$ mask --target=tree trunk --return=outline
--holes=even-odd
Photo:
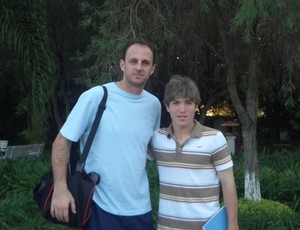
[[[257,150],[257,122],[258,100],[259,95],[258,86],[258,76],[260,71],[261,58],[259,52],[255,46],[250,47],[249,67],[248,76],[248,87],[246,95],[246,111],[248,115],[245,121],[243,121],[244,125],[243,138],[245,148],[244,149],[245,173],[245,197],[255,201],[257,201],[261,199],[260,183],[258,167]]]
[[[226,23],[220,18],[218,18],[218,28],[222,41],[224,49],[224,57],[227,68],[227,84],[231,100],[240,121],[242,130],[242,138],[244,150],[245,178],[245,197],[251,200],[256,201],[261,199],[260,183],[258,170],[257,147],[257,122],[258,100],[259,93],[258,88],[258,76],[260,72],[261,59],[258,45],[253,40],[251,43],[242,45],[248,55],[248,59],[241,62],[239,61],[240,55],[235,51],[236,41],[226,33],[225,28]],[[240,80],[244,82],[246,86],[244,92],[238,91],[236,75],[238,74],[244,76],[238,80]],[[238,63],[245,63],[242,67]]]
[[[261,199],[261,195],[259,175],[258,169],[257,148],[257,121],[258,99],[258,77],[260,65],[260,58],[257,50],[256,52],[254,47],[252,48],[249,54],[249,63],[247,77],[247,85],[245,107],[242,104],[239,97],[236,86],[236,77],[235,70],[233,65],[229,65],[228,72],[228,87],[230,95],[232,101],[241,123],[242,129],[242,135],[244,150],[245,176],[245,197],[251,200],[257,201]]]
[[[247,123],[243,125],[243,127],[242,134],[244,146],[244,154],[245,172],[245,176],[244,181],[245,185],[245,189],[244,193],[245,197],[251,200],[257,201],[261,199],[260,182],[258,169],[257,148],[256,129],[257,131],[256,125],[256,121],[255,124],[250,120],[252,119],[245,119],[247,120],[242,123]]]

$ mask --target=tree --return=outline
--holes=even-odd
[[[257,117],[258,107],[261,85],[264,81],[264,75],[269,74],[268,69],[263,68],[263,57],[272,50],[280,50],[285,47],[286,43],[282,41],[290,41],[294,40],[295,33],[298,30],[296,21],[300,19],[298,14],[300,7],[299,2],[293,1],[276,1],[275,5],[273,1],[266,0],[262,1],[244,0],[231,5],[221,1],[218,2],[217,12],[220,16],[218,22],[221,39],[223,43],[224,53],[227,68],[227,77],[229,94],[241,123],[244,149],[245,163],[245,197],[255,200],[260,200],[261,198],[257,154]],[[290,68],[288,72],[282,74],[288,77],[296,68]],[[287,59],[281,59],[283,66],[292,60]],[[275,37],[280,39],[282,43],[275,42]],[[293,5],[293,9],[289,6]]]
[[[55,127],[52,128],[55,130],[54,136],[62,126],[79,96],[86,88],[86,86],[76,84],[74,79],[77,78],[82,68],[80,62],[73,61],[76,53],[85,48],[87,42],[91,35],[91,31],[88,30],[84,31],[77,25],[82,16],[79,10],[79,4],[80,0],[67,1],[55,0],[47,0],[47,8],[46,6],[48,29],[53,45],[53,51],[56,57],[57,65],[57,71],[53,77],[54,87],[54,94],[52,98],[52,112],[55,123]]]
[[[208,48],[209,44],[206,39],[211,39],[216,40],[212,36],[208,38],[203,35],[203,31],[207,31],[211,30],[208,24],[201,23],[202,18],[197,16],[202,14],[207,9],[198,2],[190,1],[185,2],[181,1],[131,1],[129,5],[127,1],[120,1],[108,0],[101,4],[90,1],[84,1],[80,4],[82,12],[86,15],[85,19],[81,22],[81,26],[98,32],[91,39],[91,41],[86,50],[78,55],[78,60],[84,62],[90,62],[94,60],[93,64],[84,69],[83,74],[77,81],[88,86],[118,79],[120,75],[118,64],[118,58],[120,58],[120,51],[127,40],[136,37],[144,37],[156,44],[157,48],[159,61],[157,70],[153,78],[151,78],[146,88],[161,98],[163,93],[163,86],[172,74],[184,74],[193,77],[196,82],[202,89],[201,93],[204,106],[202,110],[201,122],[205,122],[205,114],[209,107],[225,96],[228,93],[225,81],[219,71],[223,71],[222,64],[216,57],[217,53]]]
[[[149,1],[121,1],[107,0],[104,4],[98,5],[87,0],[81,4],[82,11],[87,15],[82,25],[86,27],[91,27],[96,32],[85,52],[77,56],[81,60],[87,60],[92,58],[96,60],[92,66],[86,69],[83,76],[78,80],[87,84],[93,84],[105,81],[115,80],[118,76],[116,58],[123,43],[129,38],[142,35],[157,44],[159,61],[156,81],[161,81],[157,85],[163,85],[171,74],[176,73],[185,74],[194,78],[200,89],[205,104],[210,106],[221,98],[226,98],[228,92],[241,124],[245,159],[245,196],[253,200],[261,199],[257,155],[257,114],[260,96],[263,95],[263,87],[269,79],[273,77],[277,79],[282,75],[286,79],[285,92],[292,92],[291,76],[295,75],[296,64],[299,59],[299,45],[296,38],[299,33],[298,23],[299,19],[299,3],[295,0],[284,1],[280,0],[276,1],[266,0],[258,1],[250,0],[228,1],[221,0],[215,1]],[[280,55],[278,59],[282,66],[272,67],[270,52]],[[292,42],[293,48],[285,49]],[[291,94],[286,94],[289,98],[292,103]],[[115,44],[121,44],[120,48]]]
[[[48,125],[49,109],[51,98],[53,94],[53,90],[52,77],[55,73],[56,69],[55,56],[52,51],[51,42],[49,39],[45,16],[45,6],[43,1],[31,1],[29,5],[27,1],[8,1],[2,0],[0,7],[0,32],[1,30],[0,40],[2,45],[7,45],[15,54],[18,58],[17,66],[22,70],[18,76],[21,80],[19,81],[20,85],[20,91],[23,96],[17,107],[17,113],[26,116],[28,129],[22,132],[23,136],[32,142],[45,141]]]
[[[46,137],[50,135],[56,135],[70,111],[74,102],[83,90],[83,87],[75,84],[74,79],[78,74],[80,66],[71,59],[75,56],[76,51],[81,49],[85,44],[85,39],[90,35],[88,31],[82,33],[78,27],[78,21],[81,17],[78,6],[79,0],[68,2],[58,0],[26,1],[22,0],[12,1],[1,0],[0,12],[1,46],[8,46],[2,49],[7,53],[15,53],[14,59],[19,71],[14,71],[12,75],[6,75],[6,71],[2,71],[1,77],[6,78],[13,76],[16,81],[10,88],[16,89],[19,101],[17,103],[17,112],[20,117],[26,117],[27,121],[23,135],[29,142],[35,142],[46,141]],[[6,55],[6,58],[12,55]]]

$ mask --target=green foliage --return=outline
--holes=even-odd
[[[2,175],[0,179],[1,188],[0,195],[0,229],[5,230],[13,230],[34,229],[32,230],[45,229],[51,230],[60,229],[66,229],[55,225],[51,225],[41,217],[37,206],[33,200],[32,195],[32,191],[35,185],[39,180],[42,174],[49,168],[50,164],[49,153],[45,153],[43,156],[34,159],[22,158],[15,161],[9,160],[4,160],[0,161],[0,175]]]
[[[276,151],[272,151],[265,149],[258,154],[260,180],[261,186],[261,191],[263,199],[261,201],[255,202],[242,198],[244,189],[244,161],[242,153],[233,156],[234,164],[234,170],[239,199],[239,225],[241,230],[264,230],[269,229],[282,230],[299,229],[300,225],[300,218],[299,214],[300,206],[300,179],[300,151],[298,150],[289,151],[284,149]]]
[[[258,1],[254,0],[242,0],[244,1],[239,1],[240,7],[233,21],[232,33],[239,27],[244,27],[244,36],[243,38],[246,43],[250,43],[257,32],[255,27],[264,20],[268,19],[272,19],[276,20],[280,19],[281,24],[279,24],[283,29],[287,29],[294,32],[298,31],[297,21],[298,19],[297,13],[299,9],[299,1],[295,0],[288,0],[290,1],[280,0],[275,1],[263,0]],[[284,11],[287,14],[283,14]]]
[[[259,163],[261,179],[261,183],[265,185],[261,187],[262,196],[272,200],[279,200],[291,206],[295,203],[300,201],[299,196],[300,198],[300,154],[298,150],[292,151],[282,150],[280,151],[271,153],[267,151],[267,152],[261,154],[259,158]],[[298,203],[295,208],[299,211],[300,207]]]
[[[282,149],[277,151],[264,149],[260,152],[258,156],[259,168],[259,173],[261,185],[261,191],[262,197],[266,199],[279,201],[282,203],[286,204],[294,210],[299,212],[300,210],[300,150],[290,150]],[[239,155],[233,156],[234,164],[234,168],[235,178],[237,186],[239,197],[243,197],[244,187],[244,160],[242,154],[237,154]]]
[[[21,72],[19,77],[20,89],[22,97],[17,107],[17,114],[27,116],[28,130],[23,131],[23,135],[31,142],[45,141],[50,103],[53,93],[53,78],[56,69],[55,56],[52,49],[52,44],[48,34],[48,28],[46,24],[45,1],[31,1],[29,4],[28,1],[9,1],[1,0],[0,11],[0,42],[5,44],[17,55]]]
[[[88,67],[82,70],[82,75],[76,79],[76,83],[87,85],[88,87],[105,82],[118,80],[121,74],[118,64],[121,57],[121,51],[127,41],[133,38],[140,37],[145,37],[158,46],[169,40],[173,37],[174,33],[169,31],[170,18],[176,17],[169,6],[159,1],[152,2],[147,0],[145,1],[133,1],[128,4],[128,1],[121,1],[110,0],[102,2],[94,2],[93,4],[88,1],[81,1],[80,6],[81,12],[85,15],[80,23],[80,27],[93,31],[90,42],[84,52],[78,52],[76,56],[77,60],[88,64]]]
[[[234,172],[238,189],[239,203],[239,224],[241,230],[260,230],[273,229],[277,230],[296,229],[300,228],[300,219],[299,212],[300,208],[299,189],[300,156],[299,151],[288,151],[284,150],[272,153],[265,151],[259,154],[261,173],[261,185],[264,199],[258,202],[249,201],[243,198],[243,160],[241,155],[234,155]],[[50,166],[50,155],[47,150],[43,155],[37,158],[22,158],[15,161],[9,160],[0,160],[0,182],[1,186],[0,195],[0,229],[5,230],[42,229],[50,230],[59,229],[70,229],[63,226],[55,225],[43,219],[39,212],[37,207],[32,198],[32,189],[39,180],[41,176]],[[152,161],[147,163],[147,172],[150,184],[151,201],[153,210],[154,226],[156,226],[159,195],[159,190],[158,173],[156,163]]]
[[[289,207],[279,202],[263,199],[259,201],[254,202],[246,199],[240,199],[238,204],[239,214],[238,216],[240,229],[243,230],[262,230],[273,229],[271,230],[297,229],[300,225],[296,223],[300,216]]]
[[[251,48],[258,47],[261,53],[264,47],[269,51],[265,54],[269,56],[271,52],[275,52],[274,56],[270,60],[271,65],[283,66],[281,77],[282,78],[281,87],[281,97],[284,103],[287,108],[294,108],[296,104],[297,91],[294,84],[295,80],[292,76],[293,74],[297,74],[297,66],[299,62],[299,44],[298,40],[299,36],[299,17],[298,13],[300,9],[300,2],[297,0],[278,0],[274,1],[266,0],[262,0],[258,1],[254,0],[242,0],[238,2],[238,9],[232,21],[230,31],[233,36],[243,33],[242,38],[245,44],[249,44]],[[277,48],[274,50],[270,50],[264,45],[270,45]],[[270,79],[274,82],[274,77]],[[277,63],[278,58],[281,60]],[[271,72],[270,75],[275,74]],[[266,76],[269,73],[265,73]]]
[[[297,103],[296,107],[293,111],[293,115],[290,120],[289,123],[295,131],[296,130],[300,130],[300,110],[299,112],[300,104],[300,98]]]
[[[158,209],[159,203],[158,205],[159,197],[159,182],[157,166],[155,161],[148,161],[146,166],[148,178],[149,178],[149,183],[151,199],[151,204],[153,216],[154,224],[154,229],[156,229],[157,217]]]

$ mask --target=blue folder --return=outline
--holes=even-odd
[[[227,212],[226,207],[224,206],[217,211],[206,223],[203,227],[202,229],[205,230],[227,230],[228,223]]]

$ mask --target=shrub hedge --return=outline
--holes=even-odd
[[[258,202],[253,202],[243,198],[244,190],[243,179],[244,175],[243,158],[241,153],[233,155],[235,176],[239,199],[239,224],[241,230],[263,230],[270,229],[274,230],[296,229],[300,229],[300,157],[300,150],[289,151],[283,150],[276,152],[272,152],[265,150],[259,153],[259,165],[261,185],[262,200]],[[52,224],[43,219],[39,213],[37,207],[32,198],[32,190],[34,186],[39,180],[41,176],[48,168],[50,164],[50,155],[46,150],[43,155],[34,159],[30,159],[22,158],[16,161],[4,160],[0,160],[0,182],[1,186],[0,193],[0,230],[46,229],[44,230],[65,229],[69,228]],[[155,162],[147,162],[147,170],[150,182],[150,189],[155,223],[157,219],[158,199],[159,186],[157,170]]]
[[[239,200],[238,208],[239,210],[239,215],[238,215],[240,230],[246,230],[269,229],[279,229],[283,230],[284,229],[288,230],[293,229],[298,229],[299,225],[297,223],[299,216],[296,212],[286,205],[279,202],[263,199],[259,201],[255,202],[243,198]]]

